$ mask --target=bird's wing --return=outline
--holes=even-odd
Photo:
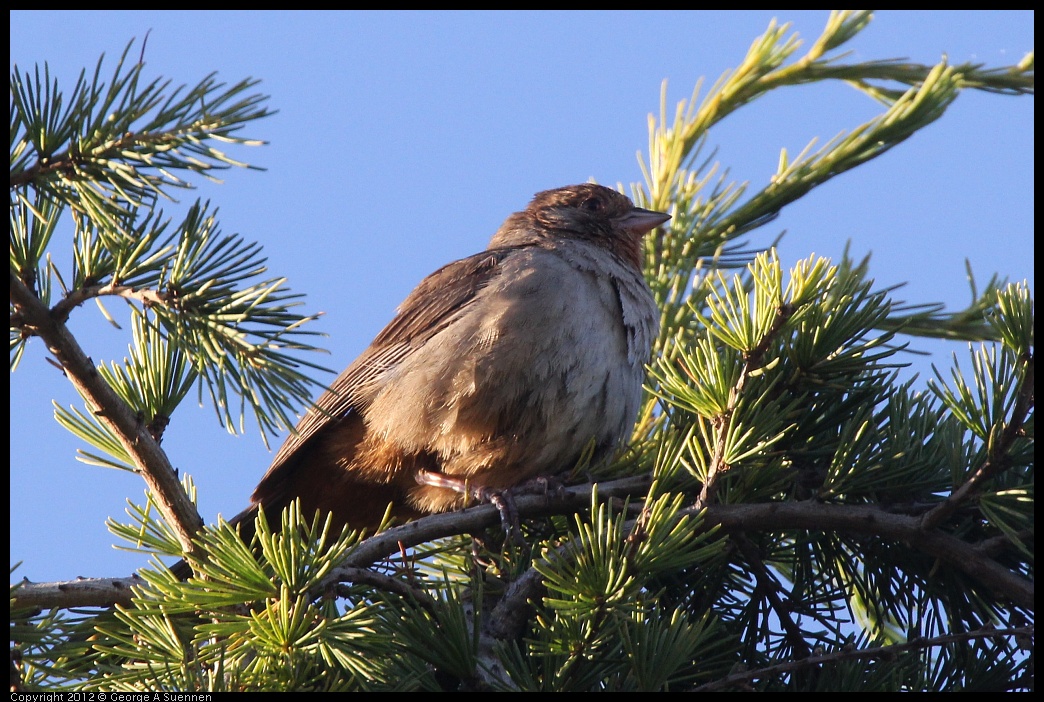
[[[369,404],[388,371],[393,369],[405,358],[451,322],[498,273],[501,260],[513,249],[503,248],[483,252],[448,264],[425,278],[401,304],[395,317],[377,336],[368,348],[344,371],[339,375],[308,411],[280,449],[261,483],[277,477],[282,467],[293,462],[295,455],[320,433],[352,412],[358,412]]]

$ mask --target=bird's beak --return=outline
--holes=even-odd
[[[619,221],[620,226],[624,229],[633,233],[642,235],[650,231],[656,227],[671,219],[671,215],[665,213],[634,207],[631,211],[622,217]]]

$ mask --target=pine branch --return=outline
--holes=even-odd
[[[826,531],[872,536],[906,545],[915,551],[940,560],[1019,606],[1033,609],[1033,580],[1007,569],[989,557],[995,548],[984,549],[938,530],[923,530],[919,517],[896,513],[888,508],[868,505],[837,505],[808,502],[712,505],[701,513],[705,530],[719,526],[730,532],[757,533],[798,530]],[[346,556],[340,567],[352,569],[368,568],[401,551],[441,538],[480,531],[500,524],[500,513],[493,505],[481,505],[457,512],[432,515],[379,533],[363,541]],[[528,495],[515,499],[519,515],[526,518],[560,514],[573,514],[590,506],[593,485],[569,486],[552,496]],[[651,483],[651,476],[637,476],[598,484],[597,491],[600,499],[634,498],[643,496]],[[316,584],[314,596],[319,596],[341,581],[333,571]],[[516,598],[524,597],[537,584],[529,582],[513,591]],[[75,596],[67,596],[61,606],[76,606]],[[699,515],[699,510],[687,508],[678,514]],[[40,588],[53,588],[55,584],[39,584]],[[511,631],[510,621],[502,629]],[[16,593],[14,601],[21,604]]]
[[[185,553],[194,553],[197,548],[192,538],[204,523],[184,491],[170,462],[143,422],[103,379],[63,322],[57,321],[39,299],[12,272],[11,279],[11,300],[26,330],[42,339],[78,392],[99,419],[119,440],[156,499],[157,505],[163,516],[175,531]]]
[[[719,525],[727,530],[738,529],[742,531],[806,530],[869,535],[907,545],[915,551],[938,559],[991,590],[996,596],[1007,599],[1017,606],[1032,610],[1034,606],[1034,584],[1032,579],[1010,570],[980,552],[975,545],[938,530],[923,530],[920,518],[896,514],[876,506],[822,504],[810,501],[806,502],[723,505],[708,506],[704,519],[706,523]]]
[[[134,594],[132,587],[145,584],[139,575],[135,574],[125,578],[79,578],[73,581],[62,582],[34,583],[24,579],[13,591],[19,608],[41,609],[60,608],[131,606]]]
[[[129,206],[139,206],[146,200],[165,193],[168,187],[186,188],[192,185],[171,172],[185,170],[208,176],[210,171],[234,167],[253,167],[233,159],[211,145],[214,140],[243,145],[259,145],[261,141],[235,136],[246,123],[272,114],[263,106],[268,97],[257,94],[241,96],[258,83],[248,79],[228,88],[211,74],[190,89],[184,85],[171,89],[171,81],[158,78],[146,84],[143,80],[144,62],[128,63],[133,40],[124,50],[107,85],[101,78],[104,55],[98,62],[90,83],[83,72],[65,101],[45,64],[42,76],[38,65],[33,75],[20,73],[17,64],[12,71],[12,162],[9,185],[13,191],[31,186],[103,221],[111,221]]]
[[[105,296],[116,296],[141,303],[146,309],[155,305],[162,305],[169,304],[170,296],[152,289],[119,284],[113,282],[103,284],[87,286],[70,291],[67,295],[52,308],[51,313],[56,320],[63,323],[67,320],[73,309],[90,299]],[[18,326],[12,319],[12,326]]]
[[[986,461],[968,479],[949,495],[945,501],[921,517],[922,527],[927,530],[937,526],[958,510],[960,506],[972,499],[984,483],[1011,466],[1009,454],[1016,440],[1024,434],[1024,426],[1034,402],[1034,360],[1032,356],[1020,360],[1025,366],[1025,370],[1016,392],[1016,400],[1009,419],[997,440],[990,444]]]
[[[531,608],[528,603],[537,600],[541,593],[546,590],[542,576],[536,568],[530,567],[525,573],[511,582],[485,622],[486,632],[492,638],[499,641],[510,641],[520,637],[527,623]],[[558,547],[559,553],[571,547],[567,545]]]
[[[732,536],[740,551],[754,570],[754,574],[759,586],[759,592],[767,599],[784,631],[795,656],[805,657],[810,656],[812,652],[805,640],[805,636],[799,625],[794,621],[793,614],[780,598],[779,593],[781,586],[765,565],[758,550],[745,534],[733,532]]]
[[[393,577],[365,568],[342,566],[332,570],[328,578],[340,584],[335,588],[343,597],[351,594],[339,583],[348,583],[368,585],[377,590],[405,597],[431,612],[435,606],[435,600],[421,588],[412,586],[405,580]]]
[[[750,691],[749,682],[770,678],[782,674],[818,668],[822,666],[847,660],[865,659],[878,660],[893,660],[900,652],[925,650],[953,643],[960,643],[982,639],[1009,637],[1024,637],[1031,640],[1034,633],[1034,626],[1001,629],[985,628],[968,632],[961,632],[931,637],[918,637],[904,643],[860,649],[850,648],[824,654],[812,656],[755,670],[737,673],[691,689],[690,692],[702,692],[719,691],[737,687]]]
[[[731,426],[737,405],[743,395],[743,390],[751,375],[763,365],[765,354],[774,338],[782,331],[786,323],[794,313],[794,305],[788,303],[777,306],[770,326],[752,349],[744,353],[744,361],[742,369],[730,393],[729,404],[725,411],[713,419],[718,436],[707,477],[695,502],[695,507],[697,511],[709,505],[713,500],[718,488],[720,476],[729,470],[731,466],[725,461],[726,445],[731,432]]]
[[[346,559],[344,565],[355,567],[368,567],[402,550],[441,538],[462,534],[477,533],[484,529],[500,524],[500,513],[494,505],[481,505],[460,511],[432,515],[386,530],[368,538],[357,546]],[[591,507],[592,484],[566,487],[549,495],[528,495],[515,498],[519,516],[536,517],[552,514],[568,514]],[[645,493],[651,483],[651,476],[639,475],[597,485],[599,499],[609,499]]]

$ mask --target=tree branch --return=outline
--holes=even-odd
[[[812,651],[805,640],[801,627],[792,619],[793,614],[780,598],[779,592],[782,588],[776,578],[772,576],[765,565],[757,548],[744,533],[734,534],[736,545],[751,566],[760,589],[769,603],[785,633],[795,655],[803,657],[811,656]]]
[[[1033,581],[997,563],[978,550],[977,546],[936,530],[926,531],[921,528],[919,518],[891,513],[874,506],[824,504],[816,502],[779,503],[712,505],[703,513],[706,526],[720,525],[729,530],[757,531],[801,529],[870,534],[905,544],[912,549],[943,561],[1016,605],[1030,609],[1034,608]],[[346,559],[346,566],[367,567],[400,550],[438,538],[476,531],[499,523],[499,512],[491,505],[483,505],[462,511],[429,516],[378,534],[362,542]],[[515,500],[519,515],[528,517],[563,513],[589,507],[591,484],[565,488],[558,497],[526,496]],[[646,475],[598,484],[599,497],[620,497],[646,490],[651,482]],[[700,511],[690,507],[686,512],[695,515]]]
[[[801,529],[873,535],[903,544],[912,549],[943,561],[991,590],[995,595],[1006,598],[1018,606],[1034,609],[1034,585],[1033,580],[1014,572],[992,560],[978,550],[977,546],[940,531],[922,529],[919,518],[890,513],[873,506],[824,504],[813,502],[790,503],[777,503],[717,505],[708,508],[705,515],[706,524],[718,524],[729,530],[758,531]]]
[[[1033,637],[1034,626],[1017,628],[999,629],[984,628],[974,631],[957,633],[928,638],[919,637],[905,643],[882,646],[865,649],[845,649],[825,654],[779,664],[751,671],[736,673],[691,689],[690,692],[701,692],[721,690],[783,673],[793,672],[840,661],[864,658],[876,658],[889,659],[900,651],[921,650],[950,643],[957,643],[976,639],[1013,636],[1018,637]]]
[[[40,337],[54,356],[77,391],[102,423],[112,431],[126,450],[155,498],[161,514],[175,532],[185,553],[193,553],[197,549],[192,540],[204,523],[178,480],[176,472],[167,457],[141,420],[104,380],[64,323],[57,321],[39,299],[12,273],[10,277],[11,301],[22,321],[22,329]]]
[[[718,478],[732,467],[724,461],[724,454],[736,407],[748,380],[754,371],[759,369],[771,342],[780,332],[795,312],[793,305],[787,303],[778,306],[772,324],[753,349],[746,353],[743,369],[735,385],[731,390],[727,411],[712,419],[718,431],[718,436],[707,477],[694,506],[696,510],[704,509],[713,501],[719,486]]]
[[[1023,432],[1024,423],[1034,403],[1034,358],[1030,356],[1025,359],[1026,369],[1017,391],[1016,400],[1009,420],[997,441],[990,447],[985,462],[958,488],[951,493],[948,498],[921,518],[922,528],[929,529],[937,526],[956,511],[965,502],[972,499],[984,482],[1011,466],[1008,456],[1015,441]]]
[[[338,582],[337,592],[342,596],[348,596],[348,594],[340,584],[346,582],[370,585],[377,589],[402,596],[415,601],[427,610],[432,612],[435,607],[435,602],[432,597],[419,587],[415,587],[403,580],[365,568],[349,567],[339,567],[330,572],[330,579],[336,578]]]
[[[12,592],[12,598],[18,607],[45,609],[57,607],[105,607],[114,605],[131,606],[133,593],[131,587],[145,583],[136,573],[128,578],[79,578],[73,581],[44,583],[33,583],[24,579]]]
[[[439,538],[476,532],[500,524],[500,513],[494,505],[481,505],[460,511],[431,515],[379,533],[363,541],[347,556],[344,566],[369,567],[380,560],[401,550]],[[565,513],[590,507],[592,483],[567,487],[548,495],[529,495],[514,498],[520,516],[533,517]],[[645,493],[652,482],[651,476],[641,475],[597,484],[599,498],[608,498]]]
[[[492,610],[485,624],[485,631],[494,639],[500,641],[509,641],[521,635],[526,623],[529,610],[528,603],[540,595],[545,589],[542,576],[536,569],[531,567],[508,586],[500,600]],[[567,547],[561,546],[559,551]]]
[[[1032,579],[1012,571],[993,560],[976,544],[967,542],[937,530],[926,531],[920,527],[920,518],[897,514],[875,506],[822,504],[810,502],[712,505],[703,512],[704,527],[721,526],[732,532],[786,531],[795,529],[865,534],[890,540],[943,562],[1016,605],[1028,609],[1034,609],[1034,583]],[[500,523],[500,514],[493,505],[480,505],[466,510],[432,515],[379,533],[361,542],[340,564],[345,568],[366,568],[404,549],[440,538],[478,531]],[[530,495],[516,499],[519,516],[530,517],[573,513],[590,507],[591,484],[567,487],[552,496]],[[613,498],[644,494],[651,483],[651,476],[643,475],[597,484],[599,498]],[[330,572],[316,588],[316,596],[337,585],[340,574],[353,571]],[[63,593],[60,601],[50,600],[40,606],[72,607],[83,603]],[[527,581],[518,585],[517,598],[525,599],[536,585]],[[58,583],[36,585],[42,591],[55,592]],[[22,597],[17,590],[13,596],[13,604],[21,605]],[[506,621],[500,630],[509,633],[513,627]],[[695,515],[699,511],[689,507],[682,512]]]
[[[156,291],[148,288],[136,288],[132,286],[108,283],[101,285],[86,286],[72,291],[54,306],[51,311],[52,318],[59,323],[63,323],[67,320],[73,309],[89,299],[102,296],[113,295],[141,302],[146,308],[156,305],[168,305],[168,295]]]

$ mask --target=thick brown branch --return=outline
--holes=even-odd
[[[183,489],[169,460],[135,412],[121,400],[105,381],[64,324],[56,320],[42,303],[13,273],[10,277],[11,299],[23,323],[23,329],[43,340],[74,386],[100,421],[114,433],[130,456],[156,500],[160,512],[177,535],[186,554],[197,549],[191,539],[204,523]]]
[[[704,517],[706,526],[720,525],[730,530],[758,532],[797,529],[867,534],[904,544],[912,549],[943,561],[1016,605],[1030,609],[1034,608],[1033,581],[1000,565],[978,550],[976,546],[939,531],[926,531],[920,528],[920,518],[891,513],[874,506],[821,504],[816,502],[714,505],[707,508]],[[430,516],[383,532],[363,542],[348,556],[347,565],[367,567],[400,550],[400,545],[407,548],[438,538],[476,531],[499,523],[499,514],[494,506],[484,505],[463,511]],[[590,485],[569,487],[556,497],[528,496],[517,499],[516,504],[520,517],[562,513],[589,506]],[[599,484],[599,497],[625,496],[647,490],[649,482],[645,476]],[[699,510],[689,508],[688,513],[697,514]]]
[[[368,567],[404,548],[408,548],[436,539],[461,534],[474,533],[500,523],[500,512],[492,505],[483,505],[460,511],[433,515],[387,530],[365,540],[347,556],[344,566]],[[592,484],[566,487],[549,495],[529,495],[514,498],[520,516],[531,517],[565,513],[590,507]],[[651,484],[651,476],[636,476],[598,484],[598,494],[600,498],[645,494]]]
[[[797,529],[873,535],[897,543],[941,561],[1020,607],[1034,609],[1034,584],[1032,580],[995,562],[976,545],[938,531],[926,531],[921,528],[919,517],[896,514],[874,506],[852,505],[830,505],[814,502],[712,505],[703,514],[705,528],[719,525],[730,531],[747,532],[785,531]],[[367,568],[400,551],[435,539],[478,531],[500,523],[500,514],[493,505],[482,505],[461,511],[433,515],[387,530],[365,540],[348,555],[342,565],[351,568]],[[526,517],[569,513],[589,508],[592,485],[570,486],[551,496],[534,495],[516,498],[519,516]],[[598,493],[601,499],[644,495],[651,483],[650,476],[637,476],[599,484]],[[332,573],[316,589],[317,596],[335,586],[339,579]],[[76,602],[66,598],[60,606],[75,606]],[[503,632],[509,632],[513,628],[509,622]],[[21,604],[19,594],[15,593],[15,602]],[[694,515],[697,511],[690,508],[687,512]]]
[[[22,582],[14,593],[18,607],[45,609],[57,607],[105,607],[114,605],[131,606],[132,586],[144,583],[136,574],[128,578],[79,578],[73,581],[44,583],[32,583],[26,580]]]
[[[508,586],[500,600],[493,609],[485,624],[486,632],[494,639],[500,641],[510,641],[520,636],[525,629],[530,611],[529,602],[536,600],[545,590],[543,576],[534,568],[530,568]],[[560,551],[566,547],[559,547]]]

